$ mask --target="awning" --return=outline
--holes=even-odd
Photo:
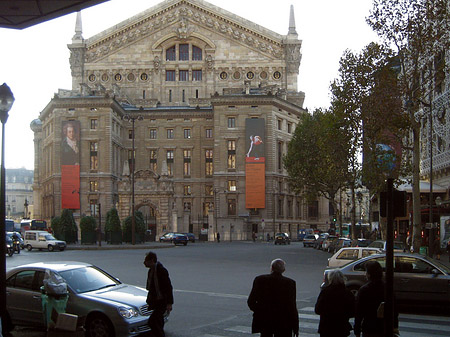
[[[430,191],[430,183],[427,181],[420,181],[420,193],[429,193]],[[402,184],[397,187],[397,190],[401,191],[405,191],[408,193],[412,193],[412,184],[407,183],[403,184]],[[446,193],[447,189],[446,188],[436,184],[433,184],[433,193]]]

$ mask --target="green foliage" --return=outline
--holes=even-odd
[[[91,216],[85,216],[81,218],[80,223],[80,229],[82,233],[85,232],[95,232],[97,229],[97,223],[95,218]]]
[[[106,218],[105,229],[106,232],[121,232],[122,230],[120,222],[120,219],[118,215],[117,209],[113,208],[111,210],[107,212]]]
[[[56,235],[61,232],[61,218],[58,216],[51,218],[51,228],[53,232]]]
[[[144,238],[146,229],[143,213],[139,211],[135,211],[135,231],[139,236],[142,240]],[[124,241],[127,242],[131,242],[132,234],[132,216],[129,216],[124,220],[123,225],[123,229]]]
[[[288,146],[288,152],[284,159],[284,165],[288,172],[291,186],[296,193],[304,196],[307,200],[311,201],[315,199],[320,195],[332,201],[333,201],[338,190],[347,184],[348,176],[348,160],[349,156],[348,139],[349,137],[342,126],[342,121],[340,116],[331,111],[325,111],[318,109],[311,115],[307,114],[302,115],[293,137]]]
[[[63,231],[77,231],[77,227],[73,216],[73,212],[69,209],[63,209],[60,219],[60,224],[62,232]]]

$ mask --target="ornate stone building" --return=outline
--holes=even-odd
[[[77,16],[75,33],[69,46],[72,77],[72,90],[60,90],[31,125],[35,135],[35,217],[47,219],[60,214],[63,205],[70,200],[76,217],[101,212],[103,220],[109,208],[116,207],[122,219],[129,215],[133,204],[133,171],[134,175],[134,208],[142,211],[149,227],[158,235],[166,231],[189,231],[213,239],[218,231],[224,240],[249,239],[254,231],[260,235],[281,231],[293,234],[300,228],[313,226],[325,229],[329,217],[328,202],[320,201],[309,205],[289,191],[282,159],[303,110],[304,93],[296,89],[301,57],[301,43],[296,32],[293,8],[291,9],[287,35],[278,34],[201,0],[168,0],[86,40],[82,36],[81,15]],[[258,189],[250,189],[248,170],[262,166],[249,166],[248,158],[253,146],[263,148],[264,168],[262,178],[254,180]],[[75,158],[71,165],[65,165],[61,159],[67,153],[64,145],[70,127],[79,136],[73,141]],[[254,120],[261,121],[264,139],[257,139],[251,131]],[[252,163],[261,164],[259,154]]]
[[[32,189],[33,181],[33,171],[23,168],[18,169],[5,169],[6,186],[5,193],[6,201],[6,217],[13,219],[31,218],[31,213],[33,202],[33,193]]]

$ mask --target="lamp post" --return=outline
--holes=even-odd
[[[28,215],[28,208],[29,204],[28,203],[27,198],[25,198],[24,207],[24,219],[25,219],[29,218],[27,217]]]
[[[0,184],[0,233],[5,233],[5,165],[4,161],[5,155],[5,125],[8,118],[8,114],[14,102],[14,97],[12,92],[6,83],[0,86],[0,118],[2,125],[1,157]],[[6,286],[5,282],[6,276],[6,260],[5,256],[6,250],[5,244],[2,243],[0,251],[0,316],[2,323],[6,313]]]
[[[135,120],[142,121],[143,117],[139,115],[140,116],[132,116],[129,114],[127,114],[123,116],[123,119],[132,123],[132,157],[131,164],[132,162],[131,173],[131,189],[132,199],[131,203],[132,213],[132,245],[135,245],[135,230],[136,232],[135,223],[135,193],[134,189],[135,181],[134,183],[135,167]]]

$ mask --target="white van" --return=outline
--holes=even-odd
[[[53,251],[56,247],[62,252],[66,247],[66,243],[67,242],[55,239],[52,234],[51,234],[46,231],[31,230],[25,232],[24,239],[24,244],[28,251],[30,251],[34,248],[41,250],[42,249],[48,249],[48,251]]]

